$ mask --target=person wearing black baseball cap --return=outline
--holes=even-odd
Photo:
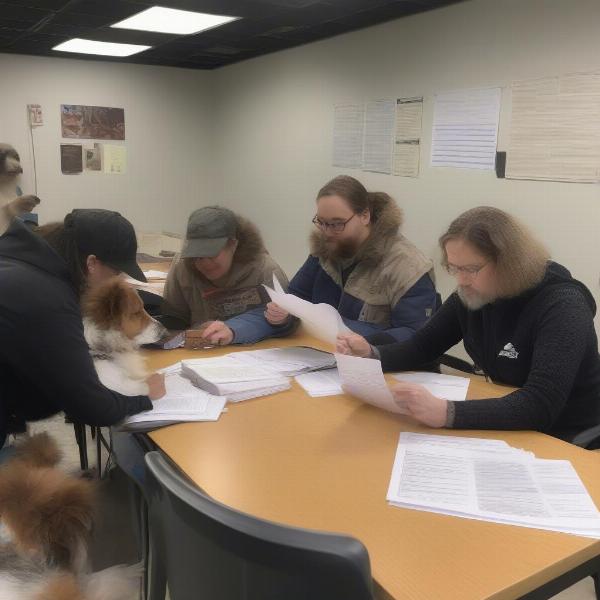
[[[108,389],[100,383],[85,340],[79,304],[82,290],[122,271],[141,280],[143,275],[135,261],[137,245],[133,225],[118,213],[104,210],[82,209],[71,212],[63,222],[43,226],[33,232],[19,220],[13,220],[0,238],[0,396],[0,449],[9,433],[23,431],[27,421],[42,419],[61,411],[68,413],[72,419],[86,424],[100,426],[114,425],[125,417],[152,408],[151,400],[164,396],[164,377],[155,374],[148,379],[149,396],[124,396]]]
[[[251,343],[261,340],[261,331],[254,326],[256,322],[264,321],[263,314],[269,298],[262,284],[272,286],[274,275],[283,286],[287,287],[287,276],[266,250],[261,236],[255,225],[226,208],[218,206],[207,206],[194,211],[189,217],[185,241],[180,257],[174,263],[168,275],[164,295],[161,322],[169,329],[201,328],[204,339],[214,344]],[[297,324],[287,323],[276,332],[285,336]]]
[[[138,281],[146,282],[146,278],[136,261],[137,241],[134,229],[131,223],[118,212],[101,209],[75,209],[64,218],[64,228],[67,233],[71,233],[80,255],[85,256],[88,275],[94,281],[102,276],[98,277],[99,270],[90,267],[95,267],[97,262],[118,272],[123,272]]]

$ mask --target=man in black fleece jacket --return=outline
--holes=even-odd
[[[457,278],[458,288],[426,324],[410,341],[400,344],[385,344],[372,348],[356,336],[340,336],[338,351],[380,357],[384,371],[399,371],[415,369],[439,356],[462,340],[466,350],[476,366],[495,382],[511,385],[520,389],[500,398],[455,402],[433,397],[421,385],[401,384],[394,388],[395,398],[416,418],[429,426],[469,429],[513,429],[538,430],[569,440],[582,431],[600,423],[600,362],[597,338],[593,322],[596,306],[589,289],[573,278],[566,268],[547,259],[547,252],[514,218],[494,208],[482,207],[466,212],[454,221],[440,241],[446,269]]]
[[[42,419],[61,411],[68,413],[73,419],[90,425],[107,426],[117,423],[126,416],[151,408],[151,401],[147,396],[127,397],[107,389],[99,382],[84,336],[79,304],[79,292],[69,263],[45,241],[15,219],[0,238],[0,376],[0,448],[4,444],[7,434],[23,430],[27,421]],[[90,210],[72,212],[67,218],[73,237],[82,239],[80,246],[98,244],[97,253],[89,252],[96,266],[114,274],[120,270],[134,271],[139,276],[139,266],[128,268],[135,259],[135,235],[130,223],[117,213]],[[158,397],[163,393],[159,384],[151,387],[151,396]],[[104,251],[115,261],[101,264],[99,260]]]

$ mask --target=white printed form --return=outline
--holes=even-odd
[[[435,96],[434,116],[432,136],[431,167],[451,167],[494,170],[501,97],[501,88],[488,88],[455,91],[439,94]]]

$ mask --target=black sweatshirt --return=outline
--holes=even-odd
[[[99,382],[84,336],[78,296],[71,282],[65,261],[44,241],[15,220],[4,235],[0,236],[0,448],[8,432],[22,430],[26,421],[45,418],[63,410],[73,419],[90,425],[105,426],[115,424],[125,417],[151,408],[151,402],[147,396],[127,397],[107,389]]]
[[[592,295],[583,284],[573,279],[567,269],[557,263],[549,262],[544,279],[535,287],[514,298],[498,300],[472,312],[464,306],[456,293],[452,294],[424,327],[410,341],[400,344],[378,346],[383,369],[387,371],[399,371],[413,369],[438,357],[461,340],[474,363],[494,381],[522,388],[504,397],[453,403],[449,412],[454,412],[452,427],[466,429],[511,429],[538,430],[569,440],[583,430],[600,423],[600,360],[593,318],[597,309]]]

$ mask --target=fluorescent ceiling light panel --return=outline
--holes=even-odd
[[[192,34],[219,26],[238,19],[238,17],[215,15],[155,6],[143,11],[124,20],[114,24],[110,27],[136,30],[186,35]]]
[[[109,56],[126,57],[144,51],[152,46],[104,42],[75,38],[58,45],[52,48],[53,50],[85,54],[89,54]]]

